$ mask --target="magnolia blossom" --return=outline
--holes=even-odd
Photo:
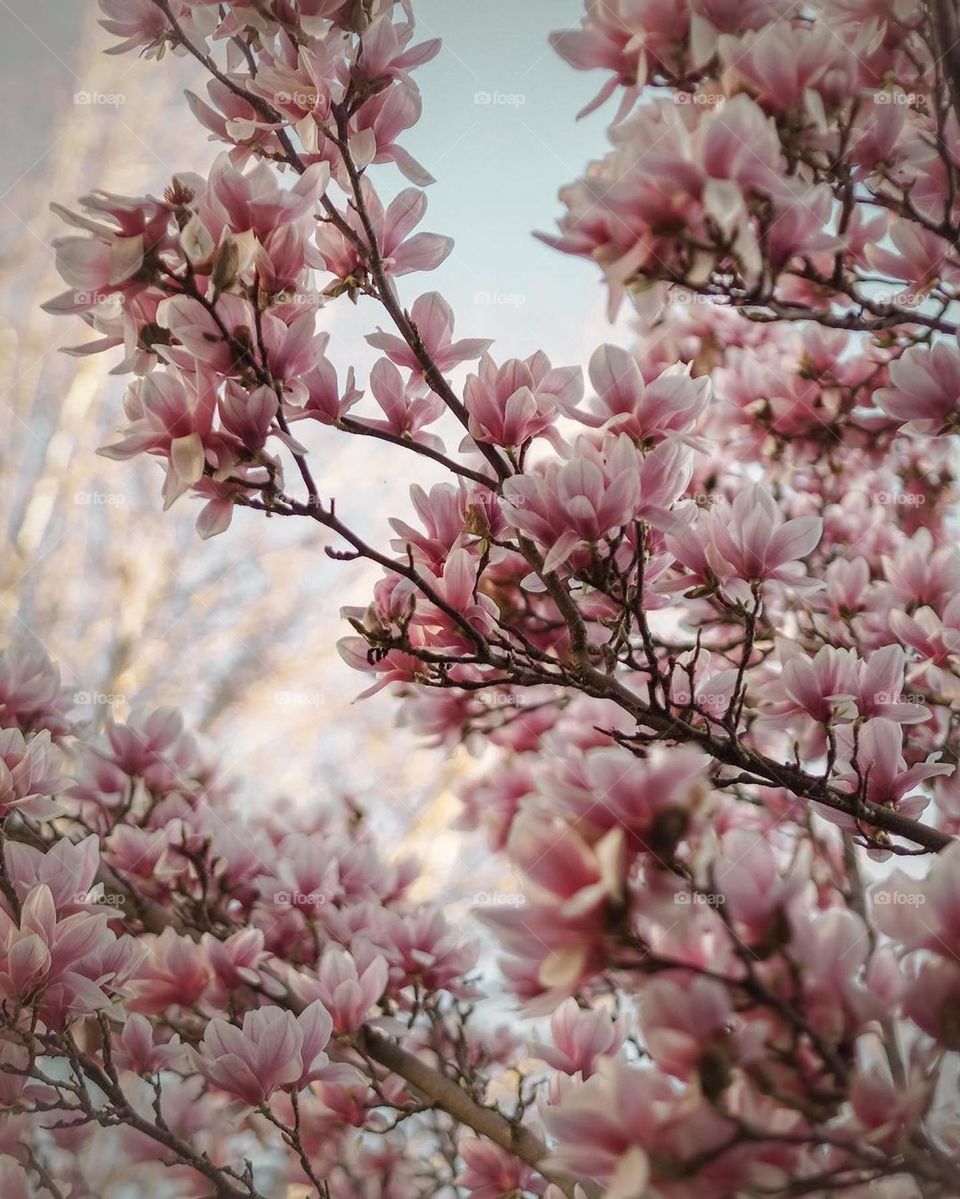
[[[332,1030],[332,1020],[320,1001],[315,1001],[297,1018],[288,1010],[266,1007],[247,1013],[241,1029],[221,1019],[214,1019],[208,1025],[198,1051],[197,1067],[209,1082],[253,1107],[265,1103],[277,1089],[304,1085],[321,1075],[329,1059],[324,1052]]]
[[[129,942],[118,943],[104,913],[79,911],[61,918],[49,887],[38,883],[26,895],[17,921],[0,910],[0,988],[7,997],[22,1002],[33,996],[48,1022],[54,1027],[72,1017],[109,1007],[111,992],[123,984],[137,960]]]
[[[576,444],[577,457],[567,463],[549,462],[538,475],[527,474],[509,479],[503,490],[514,525],[545,550],[544,571],[549,573],[561,565],[579,545],[596,545],[637,519],[644,518],[660,527],[673,527],[679,520],[670,513],[686,487],[692,467],[686,449],[667,443],[643,457],[629,437],[623,434],[608,439],[600,450],[581,439]]]
[[[545,1112],[545,1123],[560,1144],[551,1156],[552,1163],[580,1178],[594,1179],[603,1184],[605,1199],[631,1199],[642,1194],[654,1180],[651,1158],[669,1152],[682,1160],[686,1147],[719,1147],[724,1141],[724,1122],[701,1100],[680,1095],[667,1078],[654,1070],[640,1070],[619,1061],[602,1062],[596,1075],[567,1093],[559,1104]]]
[[[431,292],[419,297],[410,308],[410,318],[432,360],[440,370],[446,371],[463,362],[474,360],[486,352],[492,343],[491,339],[469,338],[453,341],[454,315],[452,309],[439,293]],[[367,343],[379,350],[398,366],[413,371],[420,370],[420,363],[406,342],[402,338],[381,330],[366,337]]]
[[[533,1044],[532,1049],[556,1069],[570,1075],[579,1074],[585,1079],[596,1073],[601,1058],[615,1056],[624,1039],[624,1023],[620,1020],[614,1020],[602,1010],[581,1009],[573,998],[569,998],[557,1007],[551,1019],[552,1045]]]
[[[589,377],[597,394],[593,414],[577,412],[577,420],[628,433],[635,441],[653,443],[675,434],[689,434],[706,407],[710,393],[710,381],[706,376],[694,380],[683,366],[669,367],[654,379],[645,382],[636,358],[628,351],[614,345],[604,345],[595,350],[590,360]]]
[[[816,581],[808,579],[801,560],[818,545],[823,527],[821,518],[807,516],[785,521],[771,495],[758,484],[742,489],[730,505],[701,516],[697,524],[668,538],[668,545],[680,564],[691,572],[685,581],[706,583],[708,576],[719,582],[723,592],[730,600],[749,606],[756,604],[764,584],[779,583],[799,592],[808,592],[820,586]]]
[[[902,425],[905,431],[922,434],[942,434],[955,426],[960,408],[960,353],[955,345],[939,341],[930,348],[910,348],[889,368],[890,386],[876,392],[876,401],[885,413]]]
[[[385,959],[379,954],[361,971],[354,958],[341,947],[331,944],[324,951],[316,980],[301,978],[298,982],[299,988],[304,994],[304,998],[320,1000],[331,1018],[333,1032],[337,1034],[352,1033],[362,1026],[373,1006],[379,1001],[387,987],[389,968]]]

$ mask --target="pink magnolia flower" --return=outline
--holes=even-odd
[[[390,968],[391,986],[407,986],[415,982],[429,990],[446,990],[457,996],[469,997],[475,993],[461,981],[476,963],[478,947],[475,941],[466,941],[450,927],[443,914],[437,910],[421,909],[405,915],[385,908],[369,938],[386,959]]]
[[[242,375],[249,369],[253,347],[258,343],[254,308],[240,296],[225,292],[216,302],[216,317],[198,300],[190,296],[176,295],[167,298],[157,308],[157,322],[169,330],[174,342],[156,345],[156,352],[186,375],[195,375],[199,372],[226,377]],[[223,329],[228,332],[232,341],[225,339]]]
[[[724,898],[725,910],[750,941],[760,941],[776,935],[788,906],[804,883],[798,868],[789,876],[782,876],[776,857],[768,841],[758,834],[742,830],[733,830],[723,838],[722,849],[715,868],[716,883]]]
[[[632,353],[614,345],[602,345],[592,354],[588,374],[597,394],[594,414],[579,412],[569,413],[584,423],[625,433],[638,442],[653,444],[671,435],[689,433],[704,410],[710,397],[711,384],[708,377],[690,378],[689,368],[678,365],[666,369],[646,384],[636,358]]]
[[[171,212],[167,205],[151,198],[133,198],[102,192],[95,192],[82,198],[81,203],[90,215],[77,215],[58,205],[53,210],[66,222],[85,231],[89,236],[66,236],[55,240],[57,270],[72,290],[43,305],[49,312],[93,310],[104,298],[114,295],[122,296],[125,302],[144,290],[146,284],[141,275],[147,257],[158,254],[168,242]]]
[[[190,386],[174,373],[155,371],[131,386],[124,397],[124,409],[131,422],[121,440],[104,447],[99,452],[107,457],[120,460],[147,453],[163,457],[169,464],[165,494],[167,506],[202,478],[209,457],[213,464],[218,464],[226,448],[224,437],[212,431],[214,409],[216,401],[214,390],[209,381],[193,375]]]
[[[458,364],[478,358],[491,346],[493,340],[476,338],[453,341],[454,316],[451,308],[439,293],[432,292],[421,296],[412,304],[409,316],[432,360],[441,372],[448,371]],[[366,336],[367,343],[384,353],[395,364],[410,371],[422,371],[421,364],[405,340],[378,328],[377,332]]]
[[[439,38],[431,38],[413,45],[408,45],[415,33],[413,22],[398,24],[388,19],[376,20],[364,31],[362,56],[354,66],[359,75],[371,81],[387,79],[407,81],[412,70],[432,60],[439,52],[442,44]]]
[[[364,637],[343,637],[337,641],[337,651],[345,662],[354,669],[378,676],[376,681],[356,698],[367,698],[393,683],[406,683],[420,679],[423,674],[422,661],[414,655],[400,650],[391,650],[385,655],[372,657],[368,642]]]
[[[909,767],[903,757],[903,726],[890,719],[875,717],[865,722],[860,730],[856,748],[856,760],[859,766],[859,773],[850,768],[844,773],[846,788],[853,790],[862,779],[865,800],[878,805],[892,807],[917,817],[929,801],[928,797],[914,794],[920,783],[927,779],[952,773],[955,767],[948,763],[938,761],[939,751],[932,752],[925,761]]]
[[[310,368],[299,376],[295,403],[285,404],[285,413],[289,421],[312,419],[326,425],[336,426],[350,411],[363,396],[363,391],[356,388],[354,367],[348,367],[344,388],[341,392],[336,368],[324,352],[329,342],[329,335],[323,332],[313,342],[314,358]]]
[[[418,528],[399,518],[390,517],[390,525],[399,536],[391,544],[398,553],[404,553],[409,546],[418,558],[427,563],[437,575],[456,544],[466,540],[465,526],[481,531],[483,525],[495,534],[503,531],[498,502],[487,488],[456,487],[449,484],[436,484],[427,491],[415,483],[410,490],[410,497],[416,513],[422,523],[422,528]]]
[[[149,1076],[170,1068],[184,1055],[179,1036],[175,1034],[168,1039],[160,1039],[160,1033],[143,1014],[133,1013],[125,1017],[119,1039],[113,1043],[113,1057],[118,1067],[142,1076]]]
[[[232,380],[227,380],[218,404],[218,410],[223,428],[239,440],[247,450],[255,452],[263,448],[273,428],[279,405],[276,392],[273,387],[262,386],[250,391]]]
[[[62,786],[56,758],[51,748],[49,731],[44,730],[27,741],[19,728],[0,729],[0,820],[16,810],[26,817],[43,820],[60,813],[61,809],[53,798]]]
[[[857,58],[844,40],[838,39],[826,24],[816,23],[810,27],[781,22],[760,30],[722,36],[717,40],[720,58],[739,84],[744,84],[766,110],[784,113],[791,111],[804,117],[816,126],[826,127],[826,109],[834,110],[842,105],[857,84],[859,75]]]
[[[859,714],[862,718],[869,719],[880,717],[904,724],[922,723],[930,718],[930,711],[926,706],[908,699],[904,694],[906,655],[903,646],[892,644],[876,650],[860,665],[855,697]]]
[[[91,835],[73,843],[67,838],[60,838],[45,852],[33,846],[8,840],[4,849],[4,856],[11,881],[21,902],[37,884],[44,884],[50,891],[58,913],[65,915],[80,911],[92,912],[96,897],[95,882],[100,865],[100,845],[95,835]],[[12,910],[5,898],[0,900],[0,906],[12,916]]]
[[[957,876],[957,867],[960,862],[960,843],[952,843],[937,859],[928,876],[923,879],[912,878],[896,869],[870,889],[871,919],[882,932],[912,950],[924,949],[960,960],[960,887]]]
[[[265,163],[260,163],[246,173],[235,169],[228,154],[220,154],[211,168],[207,187],[199,202],[199,216],[209,226],[215,223],[237,234],[252,231],[262,242],[284,225],[302,220],[313,211],[329,180],[329,168],[326,163],[310,165],[289,190],[280,187],[276,173]]]
[[[410,182],[421,188],[435,182],[434,178],[409,151],[398,143],[398,138],[420,120],[422,103],[418,87],[406,81],[401,81],[395,86],[381,90],[366,101],[355,115],[352,125],[354,130],[354,143],[363,146],[362,156],[371,163],[393,162]]]
[[[902,987],[900,972],[888,947],[872,951],[865,922],[857,913],[837,906],[824,912],[797,904],[791,913],[790,924],[791,931],[790,950],[798,964],[805,1011],[811,1023],[824,1038],[834,1044],[863,1030],[870,1021],[881,1019],[898,1004]]]
[[[897,548],[896,552],[885,552],[880,559],[884,576],[891,585],[898,607],[913,611],[920,607],[928,607],[941,614],[960,589],[960,557],[954,545],[935,545],[930,529],[920,529],[916,534]]]
[[[687,24],[683,11],[670,11],[668,6],[661,6],[657,14],[661,19],[656,23],[652,20],[646,36],[638,35],[620,11],[620,6],[607,3],[603,0],[588,0],[581,29],[558,31],[550,35],[551,45],[564,60],[577,70],[605,69],[613,73],[595,97],[578,114],[579,119],[598,109],[621,85],[625,90],[614,121],[622,120],[634,105],[647,73],[647,52],[655,55],[658,47],[663,49],[682,40]]]
[[[734,258],[741,273],[751,280],[760,274],[763,256],[749,200],[755,193],[778,198],[785,229],[773,221],[770,236],[777,241],[778,260],[804,247],[810,237],[819,249],[837,244],[822,229],[829,192],[812,200],[794,186],[782,183],[780,143],[773,122],[743,93],[713,111],[694,105],[678,105],[664,99],[644,106],[625,124],[610,131],[615,149],[584,178],[560,192],[568,210],[561,222],[561,237],[543,239],[564,252],[591,257],[603,266],[610,291],[610,311],[614,314],[628,289],[646,321],[654,319],[662,308],[667,286],[649,287],[650,280],[688,278],[694,284],[709,276],[714,260]],[[687,247],[690,241],[702,248],[692,257]]]
[[[206,951],[217,983],[225,995],[247,984],[255,984],[261,979],[257,967],[265,956],[263,931],[259,929],[248,928],[237,932],[222,940],[209,934],[204,934],[200,942]]]
[[[479,561],[475,553],[461,546],[451,552],[437,576],[425,568],[424,573],[432,588],[448,607],[480,633],[487,634],[493,629],[497,608],[493,600],[478,591]],[[452,646],[466,645],[469,640],[466,633],[448,613],[428,599],[418,598],[413,586],[404,580],[395,590],[395,599],[402,605],[415,604],[411,622],[414,626],[431,630],[427,638],[428,643],[437,648],[442,644]]]
[[[382,998],[388,982],[388,963],[379,954],[361,971],[356,959],[341,946],[330,944],[324,949],[315,980],[298,975],[297,988],[306,1000],[319,999],[332,1018],[334,1034],[354,1033],[365,1023],[373,1006]]]
[[[790,8],[789,0],[749,0],[745,5],[736,0],[692,0],[690,7],[690,51],[693,66],[703,66],[715,55],[720,35],[725,33],[737,35],[748,31],[759,30],[783,16]]]
[[[266,146],[270,141],[275,141],[275,137],[270,128],[266,126],[262,115],[251,102],[219,80],[211,78],[205,86],[211,103],[207,103],[188,89],[184,93],[193,117],[216,138],[232,145],[248,147],[256,145]]]
[[[117,939],[103,913],[79,912],[60,918],[49,887],[38,883],[28,893],[21,906],[19,920],[15,920],[0,908],[0,991],[7,999],[23,1001],[39,994],[41,1014],[50,1025],[61,1023],[71,1017],[108,1007],[111,983],[122,976],[126,953],[126,941],[119,955],[114,953]]]
[[[729,508],[714,509],[705,520],[709,538],[706,557],[725,593],[731,600],[750,606],[753,602],[753,589],[766,583],[775,582],[802,592],[817,588],[819,584],[806,578],[806,569],[800,560],[811,552],[820,541],[823,525],[821,518],[808,516],[785,521],[770,493],[758,485],[751,485],[740,492]],[[695,570],[701,559],[698,551],[691,554],[691,542],[696,540],[697,532],[692,530],[684,538],[668,537],[667,544],[679,561]]]
[[[10,1157],[4,1156],[0,1161],[0,1188],[7,1199],[32,1199],[33,1192],[28,1175],[24,1167]]]
[[[631,849],[655,853],[668,851],[707,807],[706,756],[692,748],[654,746],[643,762],[629,761],[621,748],[596,748],[580,756],[569,758],[544,781],[543,790],[560,811],[574,819],[582,836],[597,836],[622,827]]]
[[[140,776],[149,789],[159,792],[185,788],[202,764],[198,759],[196,744],[191,735],[185,733],[182,714],[174,708],[160,708],[151,712],[134,708],[124,723],[111,723],[106,730],[106,740],[110,757],[129,777]]]
[[[548,433],[560,410],[568,410],[582,396],[582,382],[577,368],[552,368],[545,355],[538,353],[525,361],[511,359],[499,367],[486,352],[481,359],[479,373],[468,375],[464,390],[464,403],[469,415],[469,432],[474,441],[514,448],[522,446],[531,439]]]
[[[404,190],[384,209],[371,184],[364,178],[363,185],[365,200],[387,273],[394,276],[434,269],[447,258],[453,247],[452,239],[435,234],[421,233],[409,236],[426,212],[427,200],[423,192],[413,188]],[[317,244],[326,269],[345,281],[356,276],[361,264],[355,244],[331,224],[322,224],[316,234]],[[364,235],[359,219],[351,209],[345,218],[362,239]]]
[[[458,1152],[464,1164],[464,1168],[456,1179],[457,1183],[468,1191],[472,1199],[501,1199],[527,1192],[530,1184],[536,1180],[535,1171],[516,1156],[487,1141],[472,1137],[461,1137],[458,1146]]]
[[[278,905],[291,905],[310,917],[316,917],[326,905],[340,894],[338,862],[319,856],[309,839],[292,835],[282,840],[282,852],[271,872],[263,871],[258,880],[262,894]]]
[[[858,658],[853,650],[822,646],[811,659],[798,646],[787,639],[777,643],[777,654],[782,664],[782,673],[759,691],[758,696],[764,706],[764,725],[784,727],[784,718],[790,718],[791,733],[800,717],[802,727],[809,729],[811,723],[826,726],[838,721],[853,719],[857,714],[853,697],[858,683]]]
[[[531,1052],[544,1060],[555,1069],[569,1075],[580,1073],[585,1080],[595,1073],[600,1059],[616,1055],[624,1040],[626,1033],[625,1022],[620,1019],[612,1019],[605,1010],[581,1008],[571,996],[558,1007],[551,1017],[551,1033],[553,1044],[547,1045],[535,1042],[530,1045]]]
[[[903,1002],[904,1011],[921,1029],[948,1050],[960,1052],[960,1029],[957,1022],[957,1013],[960,1002],[960,964],[940,957],[919,962],[907,986]]]
[[[729,990],[715,980],[689,975],[685,978],[679,976],[653,978],[647,982],[640,997],[640,1021],[645,1046],[659,1069],[680,1078],[687,1078],[696,1073],[702,1058],[715,1045],[720,1046],[734,1014]]]
[[[218,1018],[210,1020],[196,1054],[197,1067],[208,1082],[253,1107],[266,1103],[276,1090],[305,1085],[320,1074],[329,1061],[324,1051],[329,1039],[333,1024],[320,1001],[315,1001],[298,1016],[283,1008],[264,1007],[245,1013],[242,1028]]]
[[[960,419],[960,353],[956,346],[943,341],[936,341],[929,347],[912,347],[889,366],[890,387],[878,389],[874,396],[875,401],[886,414],[901,424],[906,433],[937,435],[953,430]]]
[[[380,358],[370,372],[370,391],[386,417],[362,422],[367,426],[385,431],[395,437],[411,440],[443,452],[443,443],[438,436],[423,432],[425,427],[437,421],[446,409],[442,398],[426,386],[422,379],[412,373],[405,383],[400,372],[388,358]]]
[[[644,480],[647,475],[653,484],[650,490],[651,507],[643,515],[652,523],[672,525],[668,512],[686,488],[692,469],[686,452],[674,446],[658,447],[645,458],[627,435],[609,436],[599,449],[581,437],[574,444],[569,462],[550,461],[534,472],[511,477],[504,485],[503,494],[511,522],[545,551],[544,571],[555,571],[579,545],[595,546],[639,516],[644,507]]]
[[[71,693],[62,688],[59,671],[39,647],[17,644],[0,650],[0,726],[7,728],[15,726],[25,733],[47,729],[53,739],[58,739],[71,730],[72,723],[67,714],[74,705]]]
[[[149,0],[98,0],[104,18],[100,22],[108,32],[126,40],[111,47],[108,53],[119,54],[140,47],[152,47],[160,41],[169,28],[164,12]],[[174,0],[170,7],[174,15],[179,18],[189,6],[181,0]]]
[[[518,906],[483,909],[478,915],[493,927],[507,950],[526,960],[526,968],[535,974],[538,993],[546,992],[547,1010],[579,988],[605,962],[605,939],[609,925],[623,902],[628,867],[623,832],[615,828],[591,844],[575,828],[522,813],[512,823],[508,844],[511,861],[525,882],[526,898]]]
[[[137,973],[133,986],[134,997],[130,1004],[131,1009],[149,1016],[159,1014],[171,1006],[191,1007],[204,995],[212,979],[212,972],[206,950],[168,927],[151,945],[148,957]]]
[[[886,1064],[874,1059],[864,1063],[858,1068],[850,1088],[851,1122],[859,1134],[869,1137],[870,1142],[894,1151],[919,1124],[930,1101],[929,1083],[921,1076],[908,1079],[906,1086],[893,1082]]]
[[[714,668],[715,658],[710,652],[693,650],[677,656],[677,668],[670,677],[669,698],[671,704],[684,713],[695,712],[715,721],[723,721],[729,709],[737,683],[737,670],[729,668],[718,670]]]
[[[653,1069],[637,1069],[614,1058],[600,1061],[597,1073],[580,1085],[567,1090],[560,1103],[543,1111],[545,1125],[557,1143],[547,1163],[580,1179],[591,1179],[603,1184],[605,1199],[639,1199],[655,1181],[656,1161],[678,1162],[721,1145],[729,1138],[728,1123],[703,1100],[677,1089],[675,1082]]]
[[[914,223],[896,221],[890,229],[890,239],[896,249],[892,252],[880,245],[869,245],[866,250],[866,260],[870,266],[895,279],[907,281],[915,296],[920,296],[942,278],[956,279],[957,261],[951,258],[952,247],[944,239]],[[892,110],[898,106],[886,105]]]
[[[907,645],[916,650],[931,667],[950,666],[950,659],[960,654],[960,595],[956,595],[944,606],[941,616],[929,606],[918,607],[912,615],[896,609],[890,611],[888,618],[891,631]]]

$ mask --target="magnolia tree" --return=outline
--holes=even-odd
[[[581,28],[552,35],[570,67],[604,73],[597,104],[618,104],[607,150],[565,191],[556,247],[602,269],[613,313],[632,300],[641,326],[635,349],[598,346],[586,373],[544,355],[495,359],[434,291],[401,299],[397,279],[440,265],[452,241],[420,230],[430,175],[402,144],[422,110],[414,73],[439,47],[416,39],[411,5],[390,0],[100,0],[117,52],[190,56],[207,87],[188,98],[199,124],[226,147],[208,176],[178,174],[160,197],[90,194],[56,252],[68,290],[49,307],[83,316],[130,381],[113,458],[150,454],[163,466],[165,503],[197,503],[200,535],[224,534],[237,509],[315,526],[331,558],[372,561],[384,574],[340,649],[371,686],[393,688],[409,722],[439,746],[483,746],[482,770],[463,791],[464,824],[480,827],[523,893],[479,913],[501,943],[506,984],[526,1020],[504,1029],[484,1013],[475,941],[411,891],[417,868],[385,861],[356,811],[240,811],[222,774],[170,710],[95,730],[76,721],[49,662],[12,646],[0,664],[2,1195],[113,1196],[619,1199],[803,1195],[933,1199],[960,1194],[957,1055],[960,1050],[960,728],[960,554],[951,543],[960,385],[955,302],[960,281],[960,31],[950,3],[912,0],[590,1]],[[384,441],[409,468],[416,517],[381,545],[359,536],[349,499],[329,496],[316,446],[338,436]],[[323,331],[323,307],[353,302],[366,317],[379,359],[362,381]],[[411,183],[387,204],[378,193],[383,163]]]

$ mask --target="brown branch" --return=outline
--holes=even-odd
[[[538,1170],[546,1179],[558,1186],[565,1195],[573,1199],[575,1183],[579,1183],[580,1192],[591,1199],[599,1196],[600,1191],[591,1184],[543,1168],[541,1164],[548,1151],[543,1142],[529,1129],[510,1121],[493,1109],[477,1103],[459,1084],[434,1069],[415,1056],[373,1029],[365,1028],[357,1035],[359,1046],[364,1053],[403,1079],[423,1097],[455,1119]]]
[[[955,0],[926,0],[926,8],[929,19],[937,65],[942,69],[947,83],[956,120],[960,123],[960,14]]]

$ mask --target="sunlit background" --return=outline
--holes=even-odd
[[[113,463],[94,455],[120,422],[121,380],[108,376],[112,355],[68,357],[58,350],[85,340],[83,324],[44,315],[37,305],[60,290],[49,242],[63,230],[47,207],[52,199],[68,205],[92,187],[125,193],[161,192],[175,171],[205,169],[218,149],[188,115],[179,91],[204,88],[201,69],[190,60],[106,56],[94,0],[0,0],[0,99],[5,125],[0,171],[2,408],[4,419],[0,487],[6,546],[0,569],[0,617],[5,640],[36,638],[47,648],[96,720],[140,706],[179,705],[216,746],[253,804],[281,794],[302,803],[332,795],[349,795],[374,818],[390,845],[429,857],[431,885],[466,896],[462,858],[475,852],[447,829],[456,808],[450,786],[471,764],[423,747],[395,723],[396,705],[387,696],[351,703],[367,681],[342,665],[334,643],[346,631],[338,609],[367,601],[375,575],[361,565],[334,563],[324,556],[322,534],[239,511],[229,533],[204,544],[192,529],[197,508],[186,498],[164,515],[159,508],[160,471],[152,463]],[[401,297],[409,303],[425,290],[440,290],[454,306],[458,336],[493,336],[495,357],[525,356],[542,347],[556,364],[584,363],[596,341],[610,339],[599,274],[533,240],[532,230],[551,228],[558,186],[575,178],[602,146],[603,114],[577,125],[573,117],[595,90],[595,79],[566,68],[546,44],[548,30],[578,23],[581,0],[417,0],[420,36],[443,38],[441,55],[418,73],[426,115],[403,143],[436,176],[423,228],[454,236],[456,250],[438,272],[400,280]],[[383,545],[389,516],[409,514],[410,458],[392,448],[323,431],[311,444],[314,472],[347,521]],[[382,320],[369,300],[355,310],[343,299],[322,313],[339,371],[354,364],[362,381],[374,356],[361,338]],[[374,177],[385,200],[408,184],[393,167],[381,167]]]

